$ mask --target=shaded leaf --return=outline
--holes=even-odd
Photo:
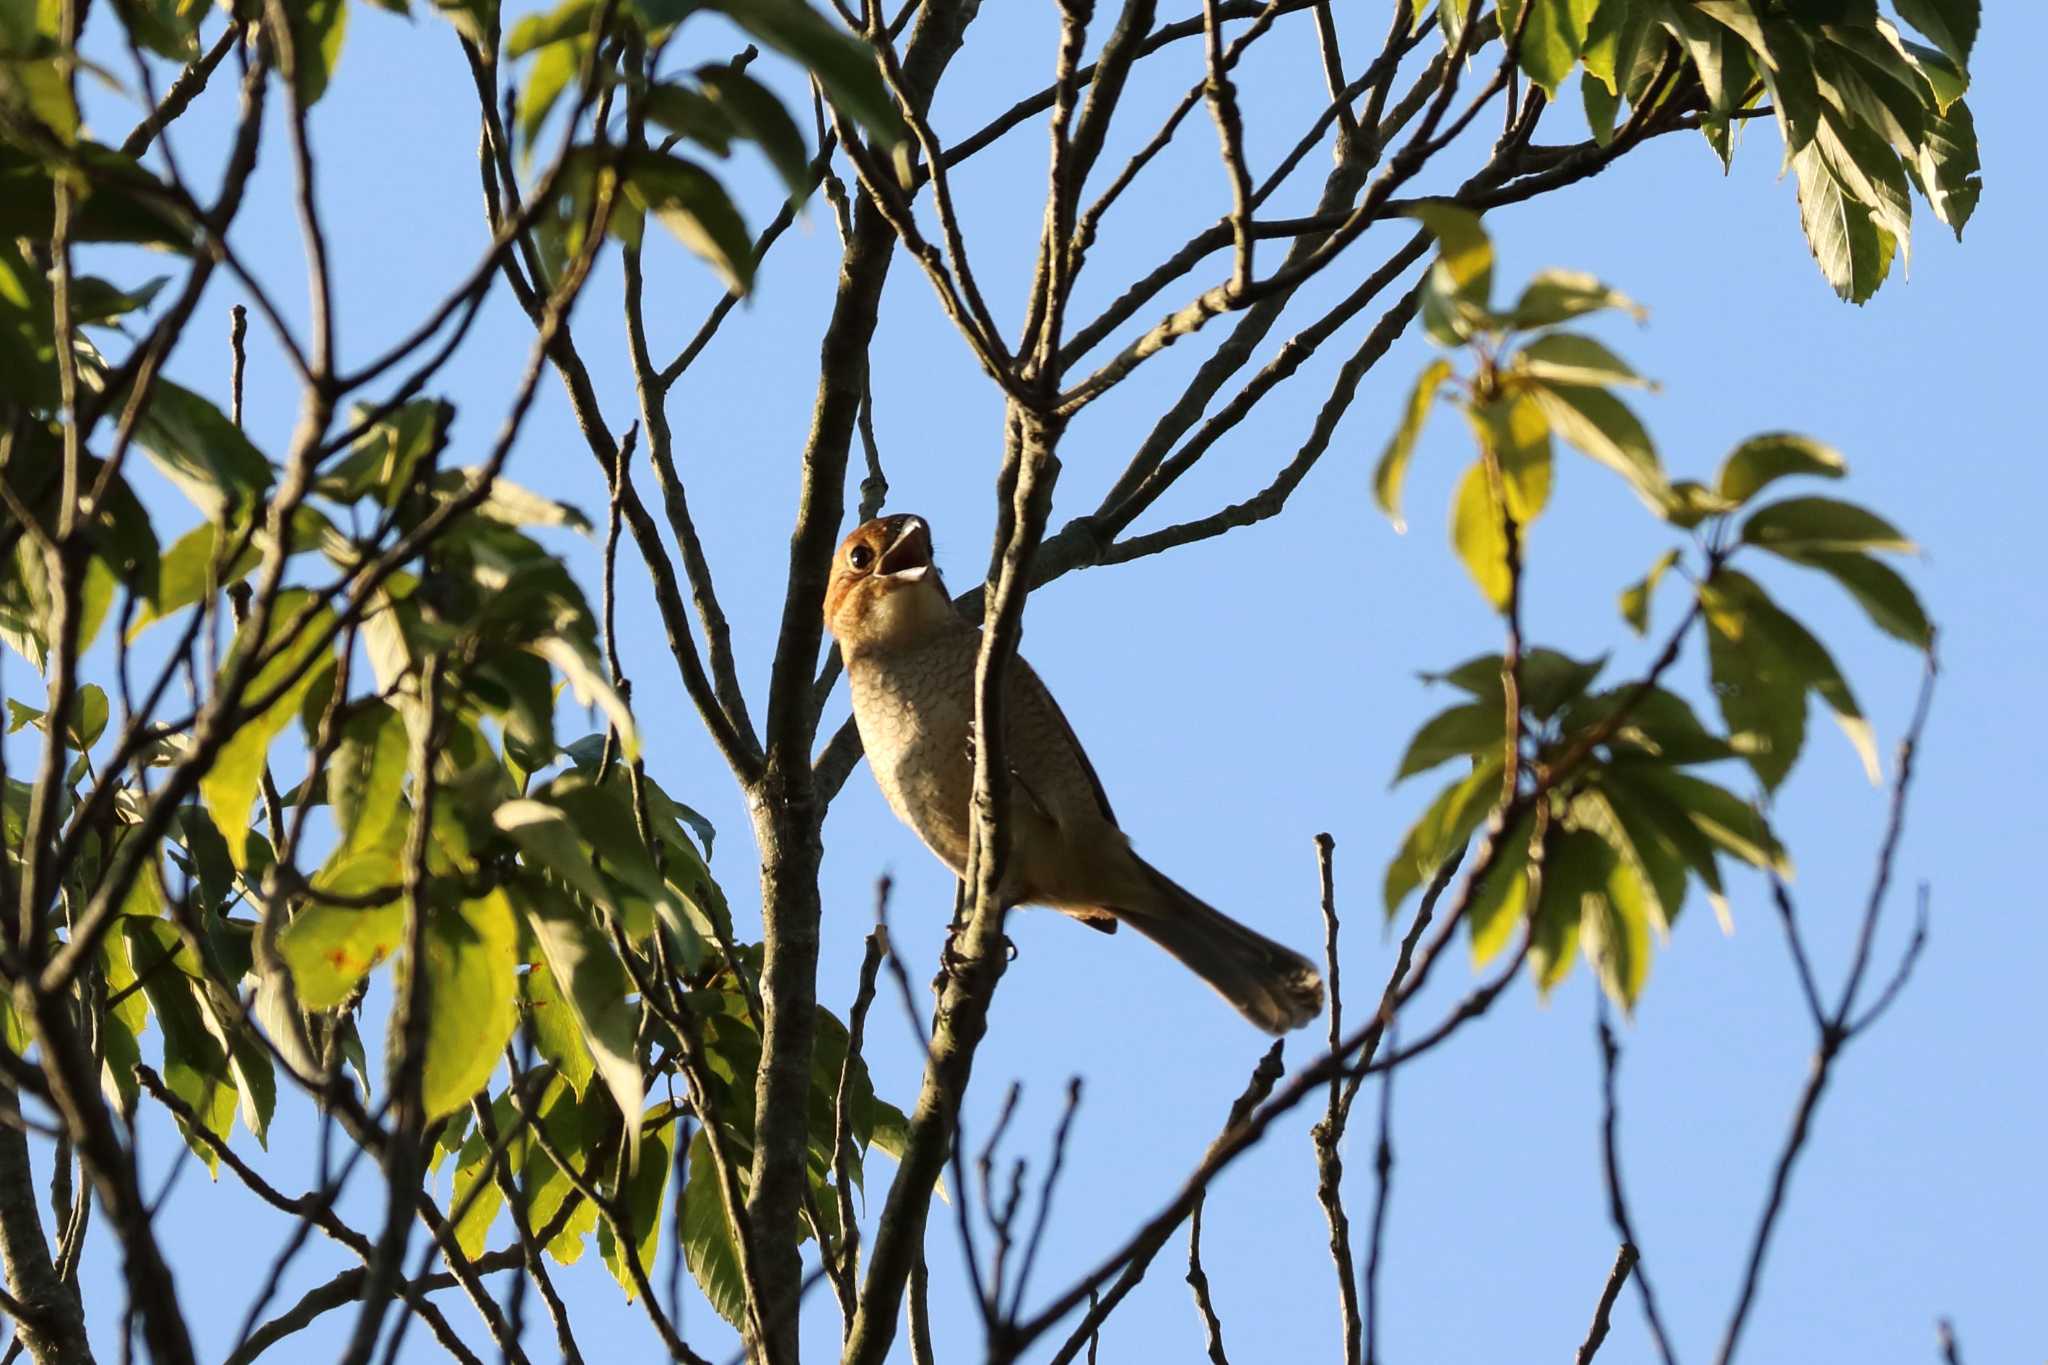
[[[1626,405],[1602,388],[1559,384],[1532,384],[1530,391],[1559,435],[1589,456],[1621,474],[1650,508],[1662,513],[1670,493],[1654,447],[1642,425]]]
[[[1397,769],[1396,782],[1455,757],[1472,755],[1500,747],[1504,740],[1504,708],[1500,705],[1475,702],[1450,708],[1431,718],[1414,735]]]
[[[1806,475],[1840,479],[1846,472],[1846,461],[1833,447],[1794,433],[1776,432],[1749,438],[1735,447],[1722,463],[1715,488],[1719,496],[1735,504],[1742,504],[1768,485],[1781,478]]]
[[[642,1137],[640,1158],[617,1194],[617,1205],[642,1269],[651,1283],[661,1242],[661,1212],[670,1171],[673,1137],[672,1128],[666,1127]],[[608,1221],[599,1223],[599,1246],[608,1267],[624,1288],[629,1301],[637,1294],[622,1248],[617,1244]],[[638,1114],[628,1115],[628,1122],[639,1127]],[[685,1243],[687,1249],[688,1233],[686,1216]]]
[[[688,1172],[683,1194],[683,1241],[685,1260],[695,1282],[716,1311],[734,1328],[745,1330],[745,1286],[740,1270],[735,1237],[728,1219],[706,1135],[701,1129],[692,1139],[688,1154]]]
[[[1385,911],[1390,917],[1408,895],[1432,877],[1445,857],[1462,846],[1498,801],[1502,779],[1501,757],[1490,753],[1475,763],[1472,774],[1445,787],[1411,829],[1386,871],[1383,886]]]
[[[1795,562],[1828,573],[1856,599],[1876,626],[1897,638],[1917,648],[1926,649],[1932,644],[1934,629],[1914,591],[1899,574],[1880,561],[1858,552],[1809,551],[1787,556]]]
[[[1531,341],[1512,360],[1514,367],[1538,379],[1554,383],[1585,385],[1625,384],[1645,388],[1655,388],[1608,348],[1594,338],[1572,332],[1552,332]]]
[[[644,1105],[644,1087],[634,1045],[638,1010],[626,999],[633,986],[611,943],[588,912],[539,879],[523,878],[509,884],[507,889],[523,911],[545,961],[540,971],[551,978],[555,999],[569,1009],[598,1073],[624,1115],[638,1115]],[[627,1127],[629,1164],[638,1158],[638,1124]]]
[[[1888,551],[1913,554],[1918,548],[1889,522],[1857,505],[1821,497],[1800,497],[1769,504],[1755,511],[1742,525],[1742,541],[1785,554],[1837,551]]]

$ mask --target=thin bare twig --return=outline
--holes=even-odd
[[[1610,1217],[1625,1249],[1632,1254],[1635,1281],[1652,1337],[1664,1365],[1675,1365],[1675,1356],[1655,1300],[1655,1295],[1641,1261],[1640,1244],[1633,1227],[1619,1171],[1616,1087],[1619,1053],[1602,996],[1597,1022],[1597,1035],[1603,1064],[1603,1101],[1602,1150]]]
[[[1638,1253],[1631,1243],[1623,1241],[1619,1247],[1615,1261],[1601,1293],[1586,1338],[1575,1353],[1574,1365],[1589,1365],[1608,1335],[1612,1308],[1636,1263]]]

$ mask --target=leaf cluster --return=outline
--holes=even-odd
[[[1470,698],[1427,720],[1406,748],[1395,781],[1462,759],[1468,768],[1442,789],[1404,839],[1384,878],[1389,915],[1486,825],[1498,852],[1470,893],[1467,916],[1476,961],[1492,959],[1525,927],[1527,956],[1544,991],[1558,984],[1582,949],[1616,1003],[1632,1008],[1646,982],[1652,937],[1666,938],[1695,880],[1727,923],[1722,858],[1788,877],[1791,863],[1760,808],[1693,768],[1741,761],[1768,796],[1801,756],[1810,698],[1834,714],[1874,783],[1880,774],[1873,732],[1830,650],[1733,559],[1758,555],[1825,574],[1847,591],[1879,629],[1918,649],[1933,649],[1933,629],[1913,588],[1879,556],[1913,552],[1913,543],[1887,520],[1855,504],[1811,494],[1765,500],[1781,479],[1845,477],[1843,456],[1812,438],[1777,432],[1740,442],[1709,483],[1669,479],[1645,426],[1616,391],[1648,384],[1604,343],[1560,324],[1603,310],[1641,311],[1592,277],[1552,270],[1537,276],[1507,310],[1491,304],[1492,246],[1476,216],[1434,203],[1417,212],[1440,242],[1420,304],[1425,328],[1437,343],[1470,351],[1474,370],[1460,377],[1448,357],[1431,362],[1418,379],[1374,475],[1376,500],[1399,528],[1405,475],[1430,410],[1445,396],[1466,416],[1479,452],[1459,483],[1449,517],[1452,543],[1470,578],[1510,623],[1510,653],[1483,655],[1429,680],[1451,684]],[[1654,515],[1690,536],[1690,548],[1671,548],[1619,596],[1622,617],[1638,635],[1648,632],[1654,595],[1676,573],[1691,585],[1693,602],[1649,677],[1598,689],[1606,663],[1520,645],[1519,620],[1525,532],[1549,504],[1556,438],[1620,476]],[[1713,730],[1660,678],[1695,628],[1705,634],[1710,686],[1726,730]]]

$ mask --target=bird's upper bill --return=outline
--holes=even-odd
[[[855,529],[840,543],[824,605],[825,624],[849,654],[859,649],[899,641],[949,617],[951,608],[935,567],[929,526],[920,516],[900,515],[874,519]]]

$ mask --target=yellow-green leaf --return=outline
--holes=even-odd
[[[1382,454],[1374,473],[1374,492],[1377,503],[1393,524],[1398,533],[1406,530],[1401,510],[1401,496],[1406,474],[1416,443],[1438,390],[1451,373],[1450,361],[1439,358],[1423,369],[1411,391],[1399,425]]]
[[[1483,462],[1476,462],[1467,469],[1454,494],[1451,517],[1451,538],[1454,549],[1486,600],[1497,610],[1506,607],[1512,585],[1507,559],[1508,547],[1503,524],[1503,512],[1491,490]]]

